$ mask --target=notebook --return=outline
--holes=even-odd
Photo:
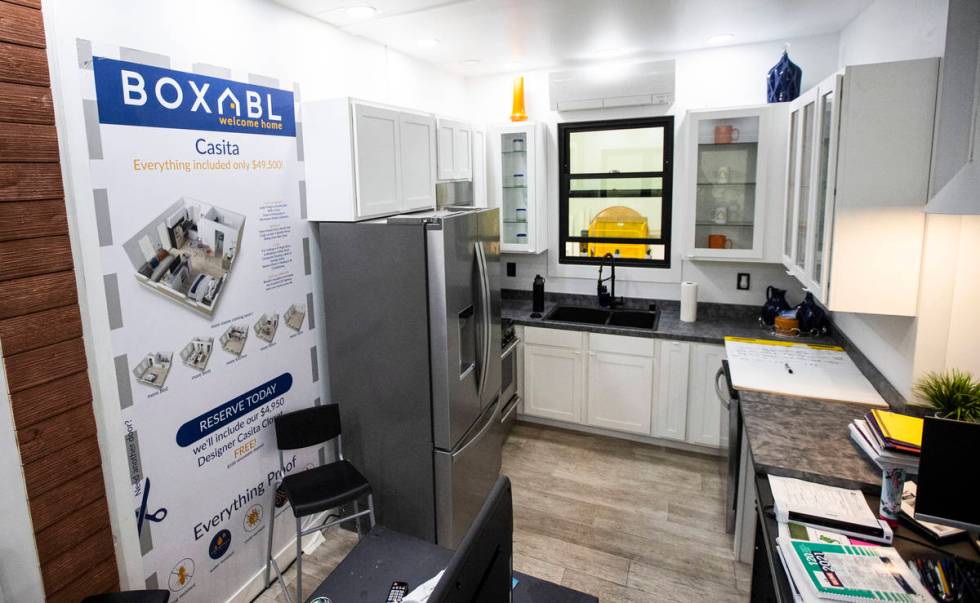
[[[862,492],[858,490],[850,490],[796,479],[769,475],[769,482],[774,500],[774,509],[777,521],[787,523],[791,521],[808,525],[826,528],[849,535],[880,542],[891,543],[892,532],[886,523],[880,522],[869,506]]]
[[[905,415],[879,409],[872,409],[871,412],[883,436],[894,443],[918,449],[921,448],[923,422],[922,418]]]
[[[866,547],[823,542],[813,542],[779,538],[777,542],[792,580],[805,601],[815,599],[854,602],[875,601],[891,601],[901,603],[923,603],[932,600],[918,578],[911,572],[898,552],[893,547]]]

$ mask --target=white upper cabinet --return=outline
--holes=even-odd
[[[472,180],[472,129],[469,124],[445,118],[437,118],[437,145],[438,151],[437,158],[437,175],[439,181],[464,180]]]
[[[396,213],[402,210],[402,203],[400,187],[401,172],[399,147],[400,123],[398,112],[366,105],[354,105],[354,137],[356,153],[356,162],[357,216],[372,216]]]
[[[916,315],[924,225],[923,208],[927,201],[939,67],[938,58],[852,66],[832,76],[790,104],[782,257],[786,267],[814,296],[832,311],[909,316]]]
[[[547,249],[547,185],[546,132],[543,124],[532,122],[521,122],[496,127],[492,130],[490,146],[493,164],[493,179],[492,186],[495,206],[500,208],[501,230],[501,250],[506,253],[540,253]]]
[[[304,158],[306,169],[306,191],[307,219],[315,221],[356,221],[435,207],[435,180],[436,160],[435,119],[430,116],[345,98],[304,103],[302,111]]]
[[[785,109],[776,105],[762,105],[728,110],[688,112],[686,117],[687,137],[687,171],[684,189],[688,210],[688,230],[686,238],[686,254],[689,259],[703,260],[756,261],[778,261],[778,238],[766,236],[772,229],[780,227],[780,219],[769,219],[772,212],[782,212],[779,202],[768,203],[770,197],[777,197],[782,188],[781,162],[771,165],[780,156],[772,150],[777,145],[782,152],[783,129],[777,122]]]
[[[406,210],[423,209],[433,207],[435,203],[436,157],[435,122],[433,117],[426,115],[402,113],[399,115],[400,125],[400,144],[403,205]]]

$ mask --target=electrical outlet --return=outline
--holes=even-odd
[[[750,290],[750,273],[737,273],[737,290]]]
[[[506,262],[506,275],[509,277],[514,277],[517,275],[516,266],[516,262]]]

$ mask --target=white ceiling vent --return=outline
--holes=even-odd
[[[567,111],[643,105],[672,104],[674,100],[675,82],[675,60],[669,60],[623,65],[604,65],[574,70],[549,73],[549,95],[551,109],[558,111]]]

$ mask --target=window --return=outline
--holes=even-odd
[[[672,176],[673,116],[662,117],[559,124],[559,262],[565,264],[598,264],[607,253],[614,255],[619,265],[670,268],[670,227]]]

